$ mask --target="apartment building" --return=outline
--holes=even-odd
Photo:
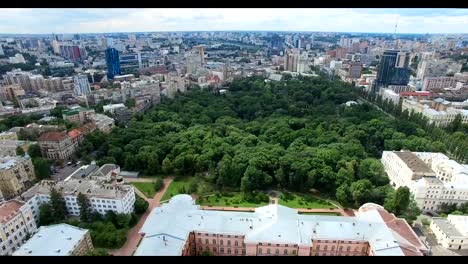
[[[276,204],[256,208],[254,212],[238,212],[202,210],[189,195],[177,195],[160,207],[153,209],[140,231],[144,237],[134,255],[141,256],[152,256],[167,255],[171,256],[190,255],[201,255],[206,252],[214,255],[227,256],[322,256],[412,255],[420,256],[426,253],[427,249],[404,219],[397,218],[378,205],[374,204],[364,204],[355,217],[335,216],[305,215],[298,214],[297,210]]]
[[[65,160],[69,159],[71,155],[76,151],[77,145],[75,141],[74,143],[70,137],[69,137],[67,133],[63,132],[48,132],[41,135],[37,140],[41,150],[43,157],[54,160]]]
[[[77,128],[72,130],[67,133],[68,137],[71,139],[72,143],[76,145],[77,147],[84,139],[85,135],[86,135],[96,130],[96,126],[93,122],[89,122],[89,123],[83,125]]]
[[[9,132],[8,131],[4,132],[1,132],[0,135],[0,140],[18,140],[17,133],[13,132]]]
[[[80,228],[66,224],[55,224],[57,225],[45,226],[41,226],[35,234],[29,240],[13,253],[13,256],[83,256],[89,251],[93,250],[93,246],[89,230]]]
[[[438,243],[442,245],[445,248],[452,250],[461,250],[468,249],[468,216],[458,215],[448,215],[447,218],[434,217],[431,223],[430,228],[437,239]]]
[[[113,128],[115,123],[114,119],[105,115],[101,114],[95,114],[95,115],[91,117],[93,121],[96,125],[97,129],[104,133],[109,133],[111,132]]]
[[[80,124],[84,124],[91,121],[93,116],[95,115],[95,111],[92,109],[90,109],[78,106],[74,106],[76,107],[71,107],[71,108],[62,112],[62,118],[71,122],[79,123]]]
[[[24,203],[16,200],[12,200],[7,202],[0,204],[0,256],[11,255],[24,241],[27,235],[35,232],[37,228],[36,224],[34,221],[30,207]]]
[[[0,140],[0,156],[16,156],[16,151],[18,147],[22,148],[24,152],[28,152],[27,151],[29,147],[30,143],[26,141],[16,140]]]
[[[431,101],[429,100],[425,100],[415,101],[417,100],[404,99],[402,103],[402,111],[406,110],[410,112],[420,113],[427,118],[429,123],[433,123],[437,126],[446,126],[450,124],[460,114],[462,118],[462,123],[468,123],[468,110],[454,108],[450,102],[441,98],[436,99]]]
[[[422,90],[425,91],[430,91],[435,89],[454,88],[456,88],[455,87],[457,83],[456,79],[453,77],[448,77],[445,76],[441,77],[425,77],[423,81]]]
[[[67,210],[69,215],[76,216],[80,216],[79,206],[77,202],[77,197],[79,193],[85,194],[90,200],[92,210],[104,214],[109,210],[118,213],[131,214],[134,209],[135,195],[133,187],[127,184],[117,185],[116,186],[95,180],[79,179],[69,179],[66,181],[57,182],[44,180],[36,184],[20,196],[24,199],[31,208],[35,219],[39,221],[39,206],[49,201],[51,188],[54,188],[62,193],[65,199]]]
[[[396,188],[403,186],[408,187],[415,198],[418,207],[424,211],[438,211],[439,207],[442,203],[456,204],[458,205],[468,201],[468,165],[460,164],[450,159],[442,153],[418,152],[394,151],[384,151],[381,160],[392,185]]]
[[[7,199],[12,198],[17,195],[31,186],[35,178],[34,168],[29,156],[25,155],[24,157],[17,156],[11,157],[0,157],[0,201]]]

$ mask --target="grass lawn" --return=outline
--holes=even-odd
[[[161,201],[164,201],[170,199],[171,197],[180,193],[179,190],[183,187],[187,190],[192,180],[192,178],[190,177],[185,177],[187,178],[182,178],[172,181],[165,193],[161,199]]]
[[[198,199],[197,200],[197,204],[205,206],[216,206],[245,207],[257,207],[267,205],[269,204],[267,202],[257,203],[253,203],[243,200],[242,195],[241,193],[231,193],[232,197],[226,196],[217,197],[213,195],[214,196],[205,197],[204,196],[202,200]]]
[[[292,208],[335,208],[335,206],[327,202],[328,201],[321,200],[311,196],[292,194],[290,194],[292,198],[292,199],[285,200],[284,201],[283,196],[279,199],[279,204],[285,206]]]
[[[298,214],[305,215],[321,215],[336,216],[341,216],[341,214],[339,213],[332,212],[328,213],[324,212],[322,213],[300,213]]]
[[[154,186],[155,185],[151,182],[132,182],[131,184],[134,186],[144,194],[145,194],[146,197],[151,199],[155,196],[156,192]]]

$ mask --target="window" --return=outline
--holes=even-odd
[[[296,255],[296,250],[293,250],[292,253],[294,255]]]
[[[223,240],[220,240],[220,245],[223,245]]]
[[[276,249],[275,252],[276,255],[279,255],[279,249]]]
[[[231,254],[231,249],[229,247],[227,250],[228,255],[229,254]]]
[[[229,246],[231,246],[231,241],[229,239],[227,242],[228,247]]]
[[[234,253],[235,251],[235,255],[238,255],[238,249],[235,249]]]
[[[320,245],[317,245],[316,248],[316,250],[320,250]]]
[[[328,246],[326,244],[324,247],[324,250],[327,250]]]
[[[200,238],[198,238],[198,243],[202,243],[202,239]]]
[[[349,245],[347,248],[347,251],[350,251],[351,247]]]
[[[222,253],[224,253],[224,248],[221,248],[220,251]]]
[[[287,255],[288,251],[287,253],[287,249],[284,250],[284,255]]]
[[[270,249],[267,249],[267,254],[270,254],[271,253]]]
[[[340,246],[339,249],[339,251],[342,251],[342,248],[344,247]]]
[[[216,239],[211,240],[213,241],[213,245],[216,245]]]
[[[258,250],[259,254],[262,254],[262,248],[259,248]]]
[[[235,241],[235,246],[238,246],[238,241]]]

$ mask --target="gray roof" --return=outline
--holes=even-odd
[[[246,242],[256,243],[261,242],[302,245],[303,246],[312,246],[312,239],[339,239],[359,241],[369,241],[376,255],[404,255],[393,232],[386,225],[377,210],[371,210],[359,213],[358,217],[299,215],[297,210],[276,204],[272,204],[257,208],[254,213],[246,212],[237,212],[202,210],[194,202],[189,195],[177,195],[161,207],[152,210],[140,232],[146,234],[134,255],[181,255],[181,250],[190,231],[222,234],[243,235]],[[164,235],[166,241],[162,240]]]
[[[454,225],[447,220],[448,219],[435,217],[433,219],[434,222],[442,231],[444,233],[450,237],[463,237],[463,234],[462,234],[456,229]]]
[[[416,155],[415,154],[411,152],[406,152],[396,151],[394,152],[413,172],[420,173],[434,173],[434,171]]]
[[[65,224],[56,224],[58,225],[45,226],[41,226],[35,234],[24,244],[16,251],[13,254],[13,256],[70,256],[75,246],[82,240],[83,240],[88,230]]]

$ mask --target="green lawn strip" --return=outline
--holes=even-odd
[[[258,207],[268,205],[268,202],[254,203],[243,200],[242,195],[241,193],[231,193],[232,196],[223,196],[217,197],[213,195],[207,197],[203,197],[203,199],[197,199],[197,204],[205,206],[216,206],[237,207]]]
[[[154,184],[151,182],[132,182],[131,184],[134,186],[144,194],[147,198],[151,199],[155,196],[156,192],[154,188]]]
[[[335,206],[331,204],[326,201],[310,196],[305,195],[291,194],[294,198],[286,201],[281,198],[279,200],[279,204],[285,206],[292,208],[326,208],[324,209],[332,208],[336,208]]]
[[[180,191],[183,186],[186,191],[188,189],[191,182],[192,178],[188,177],[184,178],[182,178],[172,181],[165,193],[161,199],[161,201],[165,201],[180,193],[179,191]]]

